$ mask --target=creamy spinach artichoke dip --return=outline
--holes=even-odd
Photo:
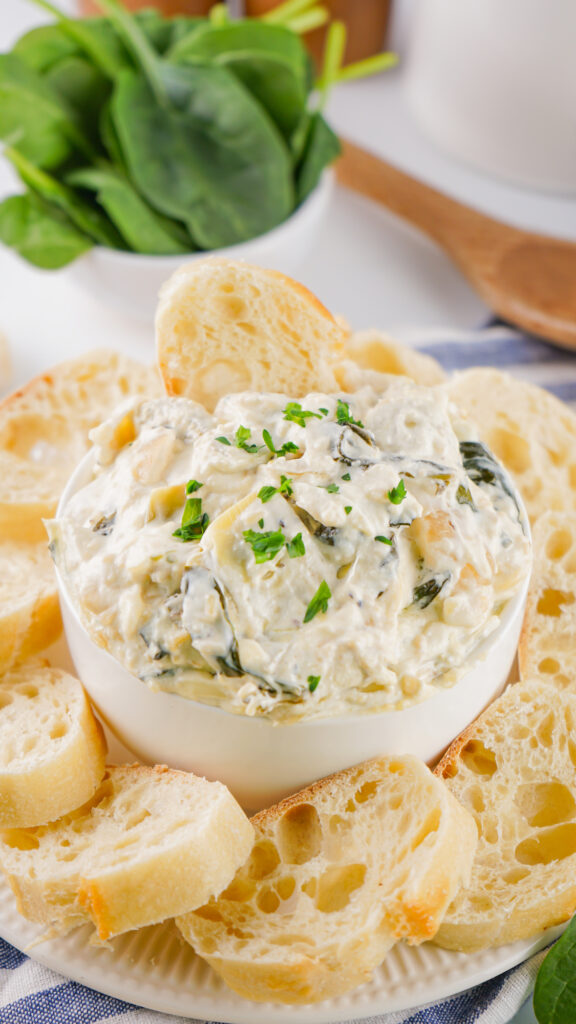
[[[298,401],[281,394],[242,393],[221,399],[213,415],[186,398],[165,398],[137,404],[96,428],[94,478],[71,498],[62,516],[50,524],[51,548],[75,604],[91,635],[144,683],[235,712],[283,721],[405,707],[456,681],[475,647],[497,627],[500,613],[529,571],[529,544],[510,479],[450,405],[442,388],[426,388],[402,379],[382,377],[383,390],[368,386],[341,396],[313,393]]]

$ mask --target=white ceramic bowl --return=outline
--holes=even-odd
[[[240,244],[207,252],[161,256],[141,255],[95,246],[71,264],[67,272],[73,281],[99,301],[116,307],[133,317],[153,323],[160,287],[183,263],[210,256],[224,256],[233,259],[241,258],[253,263],[290,274],[297,270],[319,230],[331,198],[334,182],[334,171],[328,170],[323,173],[319,185],[304,202],[287,220],[267,233]]]
[[[429,762],[435,761],[452,739],[502,691],[515,659],[529,579],[505,607],[497,630],[475,650],[468,669],[452,688],[441,689],[424,701],[404,709],[357,715],[349,715],[277,725],[261,718],[238,715],[162,691],[154,692],[91,639],[76,611],[61,575],[57,573],[63,619],[68,645],[79,676],[99,714],[119,740],[145,763],[163,763],[223,781],[246,809],[257,810],[327,774],[378,755],[412,753]],[[57,514],[62,514],[71,496],[92,478],[93,452],[89,452],[77,467],[62,496]]]

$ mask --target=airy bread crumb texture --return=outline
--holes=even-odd
[[[95,925],[100,942],[126,931],[155,923],[196,908],[223,889],[247,857],[253,841],[252,825],[224,785],[160,766],[154,768],[134,765],[108,768],[96,793],[84,806],[52,824],[33,829],[8,829],[0,834],[0,864],[16,896],[20,913],[31,920],[48,926],[57,934],[88,921]]]
[[[16,664],[34,655],[56,640],[62,628],[54,568],[47,547],[47,542],[32,544],[2,541],[0,543],[0,674],[6,672]]]
[[[221,896],[176,922],[186,938],[238,994],[259,1001],[306,1003],[336,996],[366,981],[398,939],[419,943],[433,936],[453,895],[468,877],[476,843],[474,822],[423,763],[409,756],[375,759],[328,777],[251,819],[257,835],[250,857]]]
[[[470,884],[461,890],[450,906],[434,942],[446,948],[470,952],[489,946],[497,946],[530,937],[542,930],[567,920],[576,908],[576,694],[566,689],[553,692],[537,680],[511,686],[451,746],[436,770],[451,792],[475,818],[479,839]]]
[[[101,727],[95,718],[80,682],[61,670],[42,664],[30,663],[0,679],[0,828],[28,827],[47,823],[73,810],[91,798],[104,776],[106,745]]]
[[[113,351],[99,350],[58,365],[11,394],[0,403],[0,538],[7,539],[38,541],[46,539],[42,519],[53,515],[62,490],[74,467],[89,447],[89,431],[109,415],[123,401],[132,396],[153,396],[161,393],[160,381],[156,371]]]
[[[401,343],[385,333],[374,329],[351,333],[347,339],[345,347],[345,356],[353,360],[363,369],[376,371],[380,373],[405,376],[422,385],[431,386],[441,383],[447,378],[441,366],[435,359],[407,345]]]
[[[313,391],[334,391],[336,386],[332,363],[339,358],[345,338],[344,329],[306,288],[278,272],[229,260],[210,258],[183,266],[170,278],[161,291],[156,320],[158,362],[167,392],[171,395],[183,395],[198,401],[211,411],[222,396],[246,390],[284,392],[297,398]]]
[[[576,678],[576,516],[557,512],[547,512],[540,517],[533,530],[534,563],[518,655],[521,678],[527,679],[538,675],[545,682],[550,682],[561,687],[574,685]]]
[[[499,458],[511,474],[522,495],[531,523],[548,510],[576,512],[576,417],[566,406],[547,391],[494,369],[477,368],[455,374],[446,385],[448,393],[461,410],[475,422],[481,438]]]

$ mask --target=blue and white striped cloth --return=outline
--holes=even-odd
[[[0,1024],[128,1024],[177,1024],[183,1019],[139,1008],[67,980],[30,959],[0,938]],[[447,370],[463,369],[472,365],[496,366],[548,389],[568,404],[576,404],[576,355],[496,324],[483,330],[467,334],[436,331],[420,338],[418,348],[437,358]],[[365,1024],[507,1024],[530,995],[538,968],[545,954],[539,953],[526,963],[477,987],[429,1006],[372,1017]],[[188,1024],[197,1024],[194,1018],[188,1018]]]

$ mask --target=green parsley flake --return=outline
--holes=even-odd
[[[308,686],[310,693],[314,692],[318,686],[320,682],[321,676],[309,675],[307,678]]]
[[[397,486],[388,491],[388,498],[392,504],[399,505],[407,495],[406,487],[402,478]]]
[[[292,480],[284,475],[281,475],[281,482],[279,487],[277,487],[270,485],[263,486],[258,493],[258,496],[263,503],[267,503],[277,492],[286,497],[290,497],[293,493]]]
[[[203,535],[209,524],[209,518],[206,512],[202,512],[202,499],[198,498],[188,498],[184,508],[181,525],[177,530],[173,532],[173,536],[183,542],[187,542],[199,540]],[[198,485],[191,487],[191,491],[196,490],[203,485],[195,481],[190,481],[186,489],[188,494],[189,485]]]
[[[341,479],[345,481],[349,481],[351,480],[351,476],[350,473],[346,473],[342,475]]]
[[[345,511],[346,515],[349,515],[352,509],[352,506],[345,506]]]
[[[262,433],[264,443],[272,453],[275,456],[281,457],[289,453],[298,453],[300,450],[294,442],[287,442],[282,445],[281,448],[277,449],[268,430],[264,429]]]
[[[339,487],[335,483],[331,483],[325,487],[328,493],[335,493],[339,492]]]
[[[284,419],[295,423],[301,427],[306,427],[306,420],[313,417],[321,419],[321,414],[302,409],[301,403],[295,402],[289,402],[284,410]]]
[[[261,532],[261,534],[250,529],[242,532],[245,540],[251,547],[254,554],[256,563],[259,564],[273,559],[283,547],[286,542],[286,538],[281,530]]]
[[[298,533],[293,539],[287,542],[286,547],[290,558],[302,557],[306,552],[305,546],[302,538],[302,534]]]
[[[204,484],[192,479],[187,482],[185,490],[186,495],[189,495],[194,492],[200,489]]]
[[[374,540],[391,546],[393,545],[393,540],[382,535],[378,535],[374,537]]]
[[[350,408],[348,403],[340,399],[337,400],[336,416],[337,422],[341,425],[351,424],[363,428],[364,426],[362,422],[353,418],[350,412]]]
[[[235,434],[236,446],[250,454],[256,454],[262,446],[257,445],[253,443],[249,444],[248,441],[251,436],[251,429],[240,425]]]
[[[230,441],[227,437],[223,436],[219,436],[214,439],[224,445],[231,446],[231,442]]]
[[[319,410],[319,412],[326,416],[328,415],[329,411],[328,409],[320,407]]]
[[[458,503],[468,505],[473,511],[477,511],[477,510],[470,491],[465,485],[459,484],[456,494],[456,499]]]
[[[262,517],[260,520],[259,518],[258,524],[261,530],[263,529],[264,525],[264,520]]]
[[[305,624],[311,621],[320,611],[325,614],[327,612],[328,602],[332,595],[328,585],[324,579],[318,588],[316,593],[309,603],[303,621]]]
[[[279,489],[272,485],[263,486],[259,491],[258,496],[263,503],[267,503],[277,492]]]

